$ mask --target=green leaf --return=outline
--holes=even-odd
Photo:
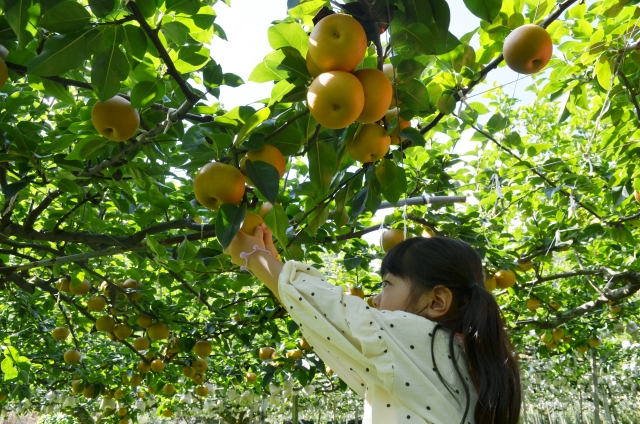
[[[501,131],[506,128],[509,122],[508,118],[499,113],[492,116],[489,120],[486,125],[486,129],[494,133]]]
[[[396,177],[391,185],[387,188],[383,188],[382,193],[386,200],[396,206],[401,197],[406,193],[407,189],[407,185],[406,176],[404,168],[397,167],[396,172]]]
[[[213,34],[226,41],[228,41],[227,38],[226,34],[222,28],[218,24],[214,23],[213,26]]]
[[[270,116],[271,110],[268,108],[263,108],[254,113],[244,124],[238,133],[234,145],[238,145],[245,139],[247,135],[263,122]]]
[[[152,17],[155,13],[157,9],[157,0],[136,0],[135,2],[139,9],[143,17],[148,18]],[[95,0],[100,1],[102,0]]]
[[[225,73],[224,72],[223,77],[222,85],[225,85],[231,87],[237,87],[244,84],[244,82],[241,77],[233,73]]]
[[[6,20],[13,30],[17,37],[18,41],[18,48],[23,49],[35,36],[37,29],[37,23],[40,13],[40,8],[39,4],[32,4],[31,0],[5,0],[2,8],[4,9]]]
[[[410,58],[399,63],[396,69],[396,76],[399,81],[410,80],[419,77],[422,73],[426,67],[426,66],[419,62]]]
[[[274,204],[271,210],[267,214],[264,219],[267,226],[272,232],[282,247],[286,247],[288,243],[287,232],[289,225],[289,220],[282,206]]]
[[[605,90],[610,90],[611,86],[613,71],[613,61],[609,58],[603,55],[599,57],[599,58],[595,65],[595,72],[599,85]]]
[[[133,25],[124,25],[124,32],[123,47],[128,55],[138,60],[143,60],[147,51],[147,38],[144,32],[140,27]]]
[[[182,23],[177,21],[172,21],[174,22],[169,22],[163,25],[161,29],[162,32],[168,40],[180,46],[186,44],[189,33],[189,29],[186,25]]]
[[[397,174],[397,165],[391,159],[385,158],[377,165],[375,173],[378,180],[384,189],[388,188],[392,185],[396,178]]]
[[[184,240],[180,244],[177,251],[177,256],[178,260],[189,260],[194,258],[198,254],[198,249],[195,244],[189,241],[185,235]]]
[[[244,220],[246,213],[246,205],[242,204],[238,206],[229,203],[221,204],[217,214],[215,228],[218,241],[225,250],[228,247],[239,230]]]
[[[211,43],[214,33],[214,28],[216,29],[216,33],[220,38],[227,39],[221,27],[215,27],[214,23],[216,16],[215,11],[210,6],[206,5],[206,6],[201,7],[197,14],[189,17],[177,16],[175,21],[180,21],[189,28],[189,36],[196,41],[207,44]]]
[[[309,169],[309,177],[312,185],[320,194],[324,194],[329,188],[332,180],[337,170],[337,158],[336,154],[329,144],[321,141],[317,141],[311,147],[308,153]]]
[[[397,86],[398,94],[398,100],[402,102],[403,105],[416,112],[430,109],[429,96],[426,87],[419,81],[414,79],[403,83]]]
[[[125,55],[120,49],[117,44],[113,44],[97,57],[93,60],[91,74],[92,85],[101,102],[104,102],[118,94],[120,87],[120,83],[128,77],[129,73],[129,64]]]
[[[306,57],[308,46],[308,36],[300,24],[295,22],[293,23],[279,23],[268,28],[268,38],[270,46],[275,50],[285,47],[292,47],[299,51],[302,57]]]
[[[399,132],[399,136],[406,139],[411,140],[414,145],[419,146],[425,146],[426,141],[425,140],[424,135],[420,133],[420,131],[412,127],[408,127]]]
[[[275,203],[278,195],[280,175],[277,169],[272,165],[267,162],[246,160],[245,167],[247,175],[251,181],[264,197],[272,203]]]
[[[297,85],[286,80],[282,80],[276,83],[272,89],[269,104],[266,106],[270,107],[279,102],[288,94],[297,87]]]
[[[433,22],[433,15],[431,6],[429,0],[406,0],[405,5],[405,19],[408,24],[415,23],[421,23],[428,26]]]
[[[450,22],[451,18],[451,14],[449,6],[446,0],[428,0],[431,6],[431,10],[433,14],[433,22],[427,24],[435,35],[438,37],[444,37],[449,31]]]
[[[133,108],[142,108],[150,106],[163,97],[165,92],[165,87],[162,80],[157,80],[153,82],[149,81],[142,81],[135,85],[131,93],[131,104]]]
[[[287,72],[277,69],[277,65],[275,66],[271,63],[263,61],[254,68],[249,76],[248,81],[252,82],[261,83],[272,81],[279,81],[287,77]]]
[[[306,80],[309,76],[306,67],[306,61],[297,50],[291,47],[283,47],[282,49],[272,52],[266,56],[263,62],[254,68],[249,77],[249,81],[256,82],[278,81],[287,78],[297,78],[301,77]]]
[[[40,26],[52,32],[65,33],[69,33],[81,30],[87,25],[91,17],[85,7],[75,1],[65,1],[49,9],[42,17],[40,21]]]
[[[271,144],[278,148],[284,156],[289,156],[300,151],[300,149],[304,141],[304,137],[298,128],[292,125],[288,125],[285,129],[269,139],[269,144]]]
[[[197,13],[200,8],[200,4],[198,0],[166,0],[166,13],[174,12],[183,13],[188,15],[192,15]]]
[[[407,42],[410,45],[417,51],[423,54],[436,54],[436,47],[434,34],[431,31],[427,26],[420,23],[415,23],[404,28],[403,34],[405,34]]]
[[[318,11],[324,6],[329,4],[329,0],[310,0],[289,9],[288,13],[290,17],[296,18],[305,19],[305,25],[309,22],[311,17],[315,16]]]
[[[48,79],[43,79],[42,82],[44,89],[45,93],[54,97],[60,101],[71,105],[75,105],[75,99],[73,95],[69,92],[68,88],[59,83],[52,81]]]
[[[6,199],[8,199],[16,195],[20,191],[28,186],[33,180],[33,178],[26,178],[17,182],[8,184],[2,188],[2,192]]]
[[[498,15],[502,6],[502,0],[464,0],[464,2],[470,12],[476,16],[488,22],[492,22],[494,18]]]
[[[101,136],[88,136],[76,144],[72,152],[68,154],[65,158],[67,160],[82,160],[87,159],[94,158],[99,151],[111,141]]]
[[[210,60],[203,69],[203,73],[204,85],[208,88],[217,88],[222,84],[223,80],[223,76],[222,67],[213,60]]]
[[[89,6],[94,15],[100,18],[106,18],[115,8],[116,4],[116,0],[88,0]],[[135,3],[138,5],[138,2]]]
[[[3,374],[3,381],[9,381],[14,379],[18,377],[18,370],[15,366],[11,358],[7,356],[2,361],[0,366],[2,370]]]
[[[447,31],[445,34],[441,35],[437,33],[435,35],[435,52],[434,54],[438,55],[447,53],[453,50],[458,46],[461,45],[460,41],[450,32]]]
[[[156,261],[160,261],[166,257],[166,248],[158,243],[155,236],[151,235],[146,235],[145,242],[151,251]]]
[[[189,73],[202,68],[209,60],[209,50],[203,46],[187,45],[189,46],[184,46],[178,50],[172,50],[170,53],[170,57],[173,61],[178,72],[183,73]]]
[[[81,66],[86,59],[87,44],[84,31],[74,33],[50,37],[45,43],[41,54],[30,60],[28,64],[28,73],[40,76],[58,76]]]

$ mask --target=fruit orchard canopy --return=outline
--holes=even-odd
[[[357,393],[365,398],[365,409],[363,422],[377,424],[425,421],[440,424],[460,422],[464,412],[460,406],[466,404],[465,391],[449,356],[448,339],[442,330],[433,335],[436,323],[425,318],[403,311],[380,311],[367,305],[361,297],[345,295],[343,287],[329,284],[318,270],[300,262],[288,261],[279,278],[279,293],[285,307],[317,354]],[[476,395],[472,394],[467,421],[472,422]],[[456,342],[455,351],[459,362],[465,361],[463,350]],[[436,366],[450,386],[446,387],[435,372]],[[470,382],[466,367],[461,367],[464,377]],[[435,343],[434,350],[435,365],[431,356],[431,343]]]

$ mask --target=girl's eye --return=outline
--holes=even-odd
[[[391,285],[389,281],[387,280],[383,280],[382,285],[382,287],[386,287],[387,285]]]

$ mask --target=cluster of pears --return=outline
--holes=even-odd
[[[297,340],[298,344],[297,348],[289,350],[285,353],[285,357],[297,360],[304,358],[304,352],[309,352],[313,350],[313,347],[308,343],[304,337],[302,337]],[[281,362],[273,362],[278,356],[277,352],[274,348],[266,346],[259,349],[258,355],[260,360],[267,364],[272,364],[277,367],[281,365]],[[248,373],[246,378],[249,383],[255,382],[257,378],[253,373]]]
[[[347,151],[352,158],[363,163],[379,160],[386,154],[391,143],[391,138],[384,127],[377,123],[385,117],[393,101],[393,89],[390,79],[384,72],[374,68],[364,68],[354,71],[365,55],[368,43],[364,29],[356,19],[347,14],[332,14],[321,19],[315,26],[310,35],[306,60],[307,68],[314,79],[309,88],[307,95],[307,101],[311,115],[323,126],[330,129],[342,129],[356,122],[362,124],[355,135],[347,142]],[[392,114],[387,118],[393,118]]]
[[[261,149],[248,151],[240,161],[240,170],[234,166],[220,162],[210,162],[203,166],[195,176],[193,186],[194,194],[199,203],[211,210],[218,210],[223,203],[239,204],[245,194],[245,184],[255,186],[254,182],[248,177],[246,168],[247,161],[256,162],[264,162],[271,165],[278,171],[279,179],[283,177],[286,170],[286,159],[278,148],[266,143]]]

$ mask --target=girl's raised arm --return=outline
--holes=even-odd
[[[240,231],[237,234],[225,252],[230,255],[233,263],[240,266],[245,266],[249,270],[266,286],[270,289],[281,303],[278,287],[278,280],[284,265],[277,257],[278,255],[272,240],[272,232],[266,225],[262,224],[256,228],[255,234],[252,236]]]

